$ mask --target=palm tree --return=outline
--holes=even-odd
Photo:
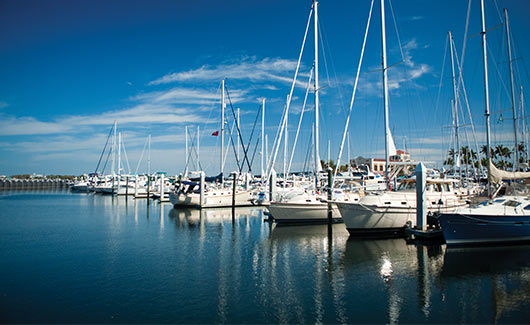
[[[482,145],[481,148],[481,153],[485,155],[483,156],[487,156],[487,147],[486,145]],[[490,146],[490,156],[492,159],[496,159],[496,155],[494,150]]]

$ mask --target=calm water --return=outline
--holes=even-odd
[[[233,220],[231,210],[175,210],[168,204],[146,204],[146,200],[118,199],[107,196],[34,191],[30,192],[0,192],[0,322],[167,323],[341,323],[522,323],[530,321],[530,246],[453,250],[440,245],[418,246],[402,240],[351,240],[343,225],[335,225],[329,234],[327,226],[276,227],[263,220],[263,212],[256,208],[237,209]]]

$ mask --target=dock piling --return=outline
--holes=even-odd
[[[426,167],[421,161],[416,168],[416,196],[417,200],[416,205],[416,227],[418,230],[425,231],[427,230],[427,224],[426,219],[427,207],[424,196],[426,187]]]
[[[329,167],[327,168],[328,176],[328,205],[327,203],[328,209],[328,224],[331,225],[332,223],[332,205],[331,200],[332,202],[332,197],[333,191],[331,187],[333,183],[333,171],[331,167]]]

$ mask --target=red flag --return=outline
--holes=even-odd
[[[219,131],[218,130],[214,132],[213,131],[212,136],[218,136],[219,135]]]

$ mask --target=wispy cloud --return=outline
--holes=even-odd
[[[170,73],[150,82],[149,85],[158,85],[171,83],[175,82],[204,81],[220,80],[224,78],[241,80],[258,81],[269,81],[292,82],[292,78],[288,75],[296,69],[296,61],[287,59],[277,58],[265,58],[259,61],[254,57],[245,57],[238,62],[214,66],[204,65],[197,69],[182,72]]]
[[[403,64],[393,67],[388,70],[388,86],[390,90],[398,90],[405,84],[415,88],[423,88],[423,86],[417,83],[416,80],[431,72],[432,68],[428,64],[422,63],[417,63],[414,58],[412,53],[419,48],[417,41],[413,39],[404,44],[402,47],[403,51]],[[381,94],[382,84],[380,74],[376,73],[366,73],[361,78],[359,84],[359,88],[371,95]],[[368,71],[377,71],[381,67],[374,66],[368,68]]]
[[[8,107],[9,105],[8,103],[4,101],[0,101],[0,109],[2,109]]]
[[[71,126],[65,125],[55,122],[46,122],[40,121],[32,117],[17,117],[0,114],[0,135],[27,135],[50,134],[54,134],[71,131]]]

